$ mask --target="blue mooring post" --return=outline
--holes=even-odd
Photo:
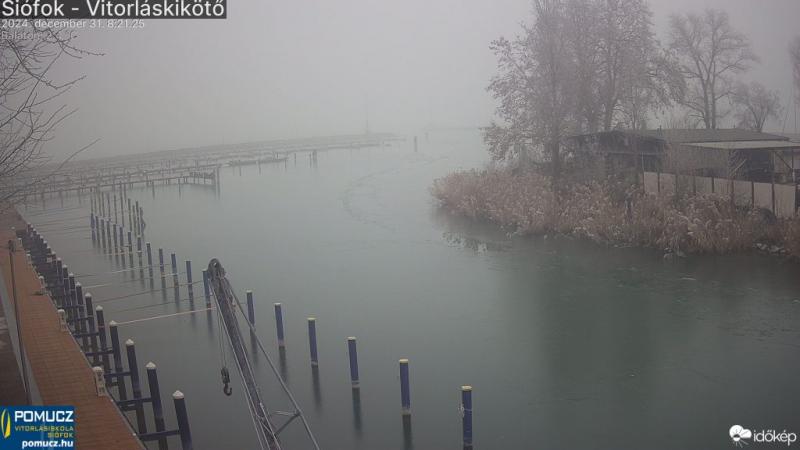
[[[128,246],[127,244],[129,254],[131,255],[133,254],[133,250],[132,233],[129,229],[127,232],[127,238]]]
[[[356,337],[347,337],[350,371],[350,375],[352,387],[355,388],[359,387],[359,378],[358,367],[357,354]]]
[[[181,391],[175,391],[173,394],[173,398],[176,414],[178,427],[182,448],[184,450],[192,450],[192,442],[187,411],[186,409],[184,395]]]
[[[173,251],[173,253],[171,253],[171,270],[174,281],[175,280],[177,279],[178,275],[177,262],[176,255]],[[177,284],[177,282],[174,283]]]
[[[255,326],[255,320],[254,305],[253,294],[252,290],[247,290],[246,292],[247,312],[248,316],[248,320],[252,326]]]
[[[160,432],[165,431],[165,423],[159,385],[157,375],[156,366],[153,362],[149,362],[146,366],[146,370],[148,382],[148,388],[151,400],[155,425],[155,431]],[[167,450],[168,448],[166,437],[158,440],[159,450]]]
[[[109,330],[112,347],[112,353],[114,365],[114,373],[117,374],[124,372],[124,369],[122,363],[121,350],[119,340],[117,325],[115,321],[111,320],[109,323]],[[118,395],[120,400],[127,400],[127,394],[125,381],[123,376],[115,376],[114,381],[118,389]]]
[[[462,410],[462,429],[463,445],[464,449],[471,449],[473,445],[472,407],[472,386],[461,386],[462,402],[461,408]]]
[[[210,307],[210,290],[209,285],[208,274],[206,269],[203,269],[202,271],[204,290],[204,294],[207,308],[208,307]]]
[[[98,305],[95,310],[96,314],[97,322],[97,330],[99,334],[99,342],[100,350],[105,351],[107,347],[106,327],[104,317],[104,311],[102,306]],[[105,352],[101,356],[102,365],[105,374],[110,374],[110,369],[108,356]]]
[[[150,242],[146,242],[146,247],[147,259],[149,278],[151,278],[151,280],[153,276],[152,261],[152,255],[151,244]]]
[[[411,415],[410,387],[409,384],[409,363],[408,359],[400,359],[399,362],[401,390],[401,395],[402,415]]]
[[[307,319],[308,323],[308,330],[309,346],[311,362],[313,366],[318,366],[318,352],[317,348],[316,325],[316,320],[314,317],[310,317]]]
[[[281,303],[274,303],[276,326],[278,343],[279,347],[285,347],[284,331],[283,320],[282,307]]]
[[[164,259],[163,248],[159,248],[158,250],[159,260],[160,274],[162,279],[163,279],[165,275],[164,270]]]
[[[104,219],[100,217],[99,222],[99,230],[101,241],[101,247],[105,249],[105,238]]]
[[[130,374],[133,399],[141,399],[141,391],[138,368],[135,350],[134,340],[128,339],[125,343]],[[137,403],[135,409],[139,434],[143,434],[147,432],[146,422],[142,403]]]
[[[190,302],[193,302],[194,298],[193,293],[193,287],[191,263],[191,260],[186,260],[185,265],[186,263],[186,272],[188,297]]]

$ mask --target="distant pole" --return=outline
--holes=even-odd
[[[149,278],[151,278],[152,280],[153,274],[153,270],[152,253],[151,244],[150,242],[146,242],[146,247],[147,261],[149,272]]]
[[[204,294],[206,302],[206,306],[210,308],[210,291],[208,275],[206,268],[202,270],[204,289]]]
[[[165,276],[164,269],[164,259],[163,248],[159,248],[158,250],[159,262],[160,273],[162,280]]]
[[[314,317],[310,317],[307,319],[308,323],[308,328],[309,346],[311,362],[313,366],[318,366],[318,351],[317,347],[316,326],[316,320]]]
[[[185,264],[186,268],[187,289],[189,301],[193,302],[194,298],[193,294],[192,273],[191,260],[186,260]]]
[[[351,383],[354,389],[355,388],[359,387],[359,374],[358,367],[357,354],[356,337],[347,337],[350,372]]]
[[[177,262],[176,255],[173,251],[173,253],[171,253],[171,269],[174,282],[174,284],[177,284],[178,271],[177,266]]]
[[[465,449],[471,449],[473,444],[472,406],[472,386],[461,386],[462,402],[461,408],[462,412],[462,429],[463,445]]]
[[[409,384],[409,372],[408,359],[400,359],[399,361],[401,392],[401,397],[402,415],[411,415],[410,387]]]
[[[274,303],[276,326],[278,343],[279,347],[284,347],[285,345],[283,320],[282,307],[281,303]]]

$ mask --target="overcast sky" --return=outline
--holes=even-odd
[[[494,102],[485,89],[495,69],[495,60],[488,48],[489,41],[501,35],[512,36],[518,32],[520,21],[530,21],[530,0],[406,0],[395,2],[364,0],[229,0],[228,20],[148,20],[144,30],[82,31],[81,46],[105,55],[68,62],[57,68],[63,78],[82,73],[87,77],[62,100],[80,110],[62,126],[47,150],[60,157],[99,137],[100,141],[84,157],[101,156],[194,146],[313,135],[357,133],[365,131],[367,114],[371,130],[413,134],[426,125],[449,126],[487,125],[493,114]],[[659,36],[663,41],[669,13],[702,10],[705,6],[727,9],[735,26],[748,34],[763,62],[746,76],[790,96],[791,75],[786,46],[793,35],[800,34],[800,0],[650,0]]]

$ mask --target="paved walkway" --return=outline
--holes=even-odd
[[[140,450],[144,448],[136,437],[125,419],[109,397],[98,397],[95,390],[93,374],[89,365],[75,341],[69,333],[61,332],[55,307],[49,297],[41,295],[38,279],[31,267],[27,264],[24,251],[18,250],[14,257],[17,289],[17,297],[20,303],[20,320],[22,324],[23,341],[33,375],[43,402],[47,405],[71,405],[76,407],[76,449],[101,449]],[[0,264],[7,289],[11,290],[11,276],[7,241],[14,238],[9,223],[13,217],[6,215],[0,221]],[[21,222],[17,227],[22,228]]]

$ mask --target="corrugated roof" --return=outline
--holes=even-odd
[[[800,143],[792,142],[784,140],[765,140],[761,141],[739,141],[709,142],[684,143],[684,145],[695,147],[710,149],[731,150],[763,150],[786,149],[800,149]]]
[[[694,143],[717,142],[750,141],[772,141],[770,140],[785,141],[789,139],[785,137],[766,133],[764,133],[748,130],[733,128],[735,129],[667,129],[645,130],[631,130],[626,132],[661,139],[673,143]]]

